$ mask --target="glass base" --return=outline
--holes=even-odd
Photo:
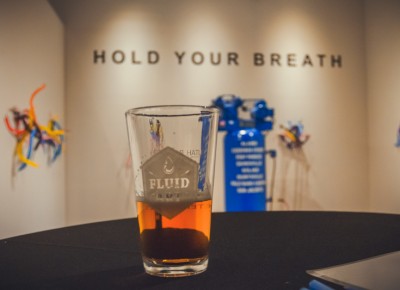
[[[143,263],[146,273],[154,276],[165,277],[182,277],[200,274],[206,270],[208,265],[208,256],[200,259],[191,259],[167,261],[161,261],[147,258],[143,257]]]

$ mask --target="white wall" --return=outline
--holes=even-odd
[[[64,71],[63,26],[50,6],[46,1],[17,0],[15,1],[0,1],[0,107],[2,119],[7,113],[9,109],[15,106],[22,110],[29,107],[29,99],[32,92],[43,83],[47,85],[46,89],[35,98],[36,115],[40,123],[46,124],[51,114],[57,114],[64,125]],[[13,152],[16,141],[8,132],[2,120],[0,128],[0,239],[6,237],[57,227],[65,226],[65,190],[64,161],[61,159],[49,167],[46,162],[46,156],[41,150],[37,151],[34,160],[41,166],[37,169],[28,168],[20,172],[13,178],[11,172]]]
[[[68,112],[68,184],[64,175],[64,157],[48,168],[44,152],[38,152],[34,159],[41,165],[39,169],[30,168],[11,177],[12,154],[15,142],[3,125],[0,132],[0,238],[62,226],[67,216],[70,224],[135,215],[129,171],[125,166],[128,151],[123,113],[128,108],[135,106],[170,103],[208,104],[217,94],[235,93],[245,97],[264,97],[276,111],[276,126],[290,120],[302,120],[311,139],[302,152],[291,152],[282,147],[277,138],[278,129],[268,135],[268,147],[278,149],[275,195],[286,199],[290,209],[365,210],[400,213],[398,173],[400,152],[394,145],[399,124],[399,83],[396,78],[399,74],[399,2],[395,0],[375,1],[256,1],[171,1],[167,3],[154,1],[71,1],[50,0],[65,22],[63,26],[46,1],[0,1],[0,106],[4,116],[11,107],[27,108],[31,92],[43,82],[48,86],[35,100],[39,121],[46,122],[50,113],[57,114],[65,126],[64,101]],[[340,69],[325,67],[254,67],[251,57],[252,52],[273,53],[294,53],[298,56],[307,53],[342,54],[344,66]],[[240,66],[204,64],[198,67],[188,62],[178,66],[173,54],[176,50],[188,52],[239,52]],[[163,59],[156,65],[113,64],[109,60],[110,53],[117,49],[135,53],[144,62],[147,50],[156,49]],[[223,210],[223,166],[221,133],[217,171],[214,210]],[[106,65],[94,65],[92,59],[93,49],[105,49],[109,55]],[[67,60],[67,84],[64,91],[64,55]],[[64,53],[64,28],[67,48]],[[283,205],[276,205],[275,209],[284,209]]]
[[[274,133],[271,137],[270,147],[278,148],[278,168],[276,184],[276,195],[285,198],[291,209],[346,210],[368,210],[367,164],[366,156],[367,148],[365,141],[367,137],[366,116],[363,16],[363,1],[284,1],[263,1],[264,6],[257,10],[263,20],[260,24],[260,49],[269,51],[330,53],[343,55],[343,65],[341,69],[322,68],[316,67],[312,68],[265,68],[256,72],[253,86],[258,88],[257,95],[264,95],[276,111],[277,124],[285,124],[287,120],[302,120],[306,131],[312,136],[301,152],[291,152],[281,147]]]
[[[276,111],[276,126],[291,121],[302,120],[311,139],[302,152],[288,152],[278,144],[277,129],[268,136],[268,146],[279,150],[275,195],[286,199],[291,209],[367,210],[369,203],[367,180],[368,169],[367,154],[367,129],[364,34],[364,1],[280,1],[276,0],[254,1],[193,1],[129,1],[51,0],[52,4],[64,20],[66,32],[67,81],[68,157],[67,169],[68,219],[70,224],[135,215],[129,171],[125,166],[128,152],[124,113],[130,107],[171,103],[208,104],[220,93],[234,93],[246,98],[265,98]],[[179,66],[174,51],[196,52],[237,52],[240,56],[240,66],[229,65],[225,62],[217,67],[210,64],[195,65],[187,59]],[[297,57],[295,68],[282,63],[281,68],[267,64],[261,67],[253,66],[252,57],[253,52],[262,52],[268,58],[270,53],[279,53],[284,56],[294,52]],[[217,166],[214,211],[223,210],[223,165],[220,157]],[[116,50],[124,51],[127,58],[134,51],[143,64],[133,65],[130,59],[121,64],[112,63],[111,54]],[[343,67],[331,67],[328,61],[321,67],[315,55],[320,54],[343,56]],[[154,66],[145,62],[147,50],[158,50],[162,59]],[[94,49],[107,51],[106,64],[93,63]],[[299,64],[306,53],[313,58],[314,67],[303,67]]]
[[[366,47],[368,54],[367,62],[368,74],[369,134],[369,152],[370,168],[369,183],[371,195],[371,210],[385,212],[400,213],[400,149],[395,147],[400,121],[400,84],[399,80],[400,72],[400,2],[396,0],[374,1],[367,0],[366,5],[366,34],[367,38]]]

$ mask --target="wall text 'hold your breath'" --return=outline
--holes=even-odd
[[[220,66],[238,66],[243,63],[251,61],[252,65],[256,67],[262,67],[266,66],[275,67],[322,67],[341,68],[343,65],[343,57],[339,54],[335,54],[315,53],[311,54],[287,53],[265,53],[255,52],[242,58],[237,52],[206,52],[196,51],[192,52],[180,51],[175,51],[165,56],[173,59],[177,65],[188,65],[199,66],[203,65]],[[149,50],[145,52],[115,50],[111,51],[101,50],[93,50],[93,63],[98,65],[110,63],[118,65],[122,64],[141,65],[157,65],[161,63],[164,58],[161,53],[155,50]]]

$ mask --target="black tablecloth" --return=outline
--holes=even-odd
[[[182,278],[160,278],[150,276],[144,273],[138,246],[138,227],[136,218],[96,223],[69,227],[0,240],[0,289],[204,289],[299,289],[313,278],[304,272],[309,269],[321,268],[400,250],[400,215],[363,213],[323,212],[255,212],[251,213],[213,213],[209,269],[200,275]]]

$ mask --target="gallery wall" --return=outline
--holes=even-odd
[[[233,93],[245,98],[264,98],[276,112],[275,129],[267,135],[267,147],[278,151],[274,196],[286,202],[274,204],[274,210],[365,210],[400,213],[399,148],[395,147],[399,122],[399,56],[400,3],[395,0],[367,1],[226,1],[112,1],[16,0],[0,2],[0,108],[4,117],[11,107],[27,108],[31,92],[44,82],[48,87],[34,100],[40,122],[46,122],[51,114],[57,114],[67,129],[67,147],[62,159],[48,167],[45,152],[38,151],[33,158],[41,166],[12,174],[13,153],[16,142],[4,126],[0,126],[0,238],[79,223],[135,216],[135,211],[129,165],[124,113],[130,107],[170,103],[209,104],[218,94]],[[302,121],[306,132],[312,136],[302,150],[290,151],[283,146],[278,138],[279,125],[289,121]],[[213,211],[224,211],[223,159],[222,155],[223,133],[220,132]],[[210,54],[222,56],[219,64],[211,63]],[[330,56],[341,57],[340,67],[331,63]],[[271,55],[279,55],[281,63],[271,63]],[[268,182],[270,186],[272,163],[268,160]]]
[[[20,110],[29,109],[29,99],[34,90],[44,83],[47,87],[35,99],[34,103],[37,118],[40,124],[46,125],[51,115],[57,115],[60,122],[64,125],[64,50],[63,25],[47,1],[15,0],[17,1],[0,1],[0,113],[2,121],[0,127],[0,238],[64,226],[66,218],[65,201],[65,183],[64,156],[49,167],[47,163],[47,154],[40,149],[35,154],[33,160],[39,164],[39,168],[26,167],[23,171],[13,173],[12,167],[16,140],[7,130],[3,118],[7,115],[13,119],[9,109],[16,107]]]
[[[400,70],[400,2],[395,0],[376,1],[368,0],[366,4],[366,30],[367,40],[366,44],[367,56],[368,111],[369,129],[369,185],[371,198],[370,203],[372,211],[383,212],[400,213],[400,181],[399,177],[400,167],[400,147],[395,146],[400,140],[400,84],[399,80]]]
[[[178,1],[70,1],[52,0],[52,4],[65,24],[66,58],[66,104],[69,133],[68,138],[67,187],[68,222],[72,224],[135,215],[129,168],[127,164],[128,150],[124,113],[129,108],[138,106],[179,103],[207,105],[220,94],[233,93],[245,98],[264,98],[276,113],[276,129],[267,136],[268,147],[278,151],[275,191],[275,197],[285,200],[285,204],[277,204],[275,209],[310,210],[368,210],[369,202],[367,178],[368,173],[367,116],[364,35],[364,1],[358,1]],[[278,141],[279,124],[302,121],[311,138],[301,151],[289,151]],[[214,198],[214,211],[224,211],[223,163],[221,147],[223,137],[221,132]],[[217,64],[211,62],[210,53],[221,54],[221,62]],[[271,55],[279,56],[281,62],[271,62]]]

